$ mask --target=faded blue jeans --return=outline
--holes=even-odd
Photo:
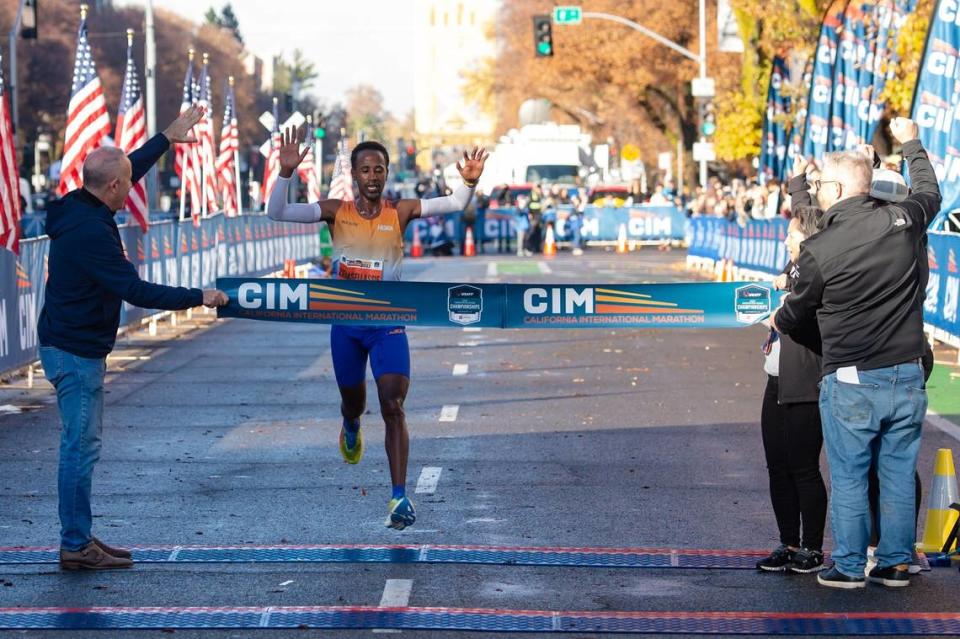
[[[80,357],[53,347],[41,346],[40,357],[46,377],[55,388],[62,423],[58,478],[59,514],[61,525],[61,548],[72,551],[79,550],[91,541],[92,516],[90,503],[93,469],[100,456],[104,391],[105,359],[92,359]]]
[[[859,384],[841,382],[833,372],[822,379],[819,402],[831,479],[830,511],[834,541],[833,559],[839,571],[848,576],[863,576],[866,563],[866,551],[870,537],[870,516],[868,502],[868,475],[872,461],[876,460],[880,484],[879,514],[882,533],[876,556],[879,568],[909,563],[916,536],[914,475],[927,403],[922,366],[915,361],[890,367],[858,372]]]

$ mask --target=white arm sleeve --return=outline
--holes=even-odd
[[[287,203],[287,196],[289,184],[291,179],[278,176],[276,183],[270,195],[267,205],[267,214],[272,220],[305,223],[313,223],[321,220],[321,210],[318,203],[305,204],[301,203]]]
[[[473,195],[475,189],[462,184],[454,190],[451,195],[442,197],[420,200],[421,208],[421,216],[425,216],[462,211],[466,207]]]

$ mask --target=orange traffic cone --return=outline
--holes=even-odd
[[[731,282],[734,280],[733,275],[733,259],[729,259],[724,262],[723,282]]]
[[[958,519],[958,512],[950,507],[959,501],[957,480],[951,449],[940,448],[935,458],[934,477],[928,493],[928,507],[923,539],[916,548],[923,552],[949,552],[954,548],[943,548]]]
[[[418,229],[415,225],[412,230],[412,241],[411,248],[410,257],[414,258],[418,258],[423,256],[423,250],[420,239]]]
[[[619,228],[617,244],[616,248],[616,252],[620,254],[627,253],[628,249],[627,244],[627,238],[626,225],[622,223]]]
[[[547,226],[546,236],[544,243],[543,254],[545,258],[551,258],[556,256],[557,250],[554,232],[552,223]]]
[[[463,255],[467,257],[471,257],[476,255],[475,244],[472,229],[473,228],[467,227],[466,232],[464,244]]]

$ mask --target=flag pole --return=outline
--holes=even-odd
[[[242,216],[241,176],[239,164],[239,130],[237,127],[234,132],[236,135],[236,145],[233,152],[234,158],[235,186],[236,195],[237,215]],[[233,119],[237,121],[237,105],[234,92],[233,113]],[[229,76],[229,84],[232,93],[234,90],[235,81],[234,76]]]
[[[207,174],[207,161],[203,139],[205,126],[204,119],[209,115],[205,113],[199,125],[200,138],[199,142],[200,146],[200,165],[201,193],[201,203],[202,219],[208,219],[208,205]],[[206,72],[209,57],[208,53],[203,53],[203,68]],[[201,95],[206,91],[206,86],[200,87]],[[205,78],[207,76],[203,75],[201,77]],[[209,111],[209,102],[207,107]]]
[[[182,222],[186,220],[185,215],[186,193],[187,188],[186,179],[187,174],[186,165],[190,158],[185,149],[183,156],[183,162],[180,180],[180,200],[179,221]],[[188,51],[188,59],[191,64],[194,57],[194,49],[190,48]]]

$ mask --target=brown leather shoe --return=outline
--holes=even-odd
[[[128,559],[132,558],[132,553],[128,550],[109,546],[101,540],[95,537],[92,537],[92,541],[108,554],[117,557]]]
[[[132,560],[128,558],[116,557],[109,554],[93,541],[77,551],[71,551],[61,548],[59,564],[62,570],[104,570],[130,568],[133,564]]]

